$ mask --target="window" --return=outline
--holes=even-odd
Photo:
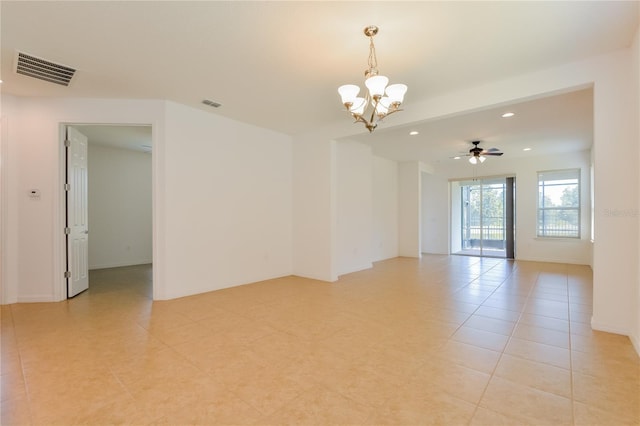
[[[580,169],[562,170],[538,172],[538,220],[537,237],[580,238]]]

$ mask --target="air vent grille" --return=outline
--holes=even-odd
[[[216,108],[220,107],[221,105],[220,103],[207,99],[206,99],[202,101],[202,103],[208,106],[210,106]]]
[[[16,72],[28,76],[53,83],[65,86],[68,86],[76,71],[75,69],[26,54],[19,51],[16,63]]]

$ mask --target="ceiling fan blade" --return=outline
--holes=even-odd
[[[453,157],[448,157],[450,158],[471,157],[497,156],[501,156],[504,154],[497,148],[493,147],[485,150],[478,146],[482,141],[471,141],[473,148],[470,149],[468,153],[461,153]]]

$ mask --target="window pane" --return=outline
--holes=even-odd
[[[574,237],[579,236],[579,211],[576,209],[545,209],[540,211],[538,226],[538,235],[548,237]]]
[[[580,238],[580,186],[579,181],[580,169],[538,172],[538,224],[537,235],[543,237],[565,237]]]
[[[545,208],[552,207],[579,207],[579,195],[577,182],[571,184],[563,183],[559,184],[544,182],[541,183],[539,192],[540,196],[541,207]]]

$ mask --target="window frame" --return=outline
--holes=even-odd
[[[582,188],[581,168],[572,168],[570,169],[546,170],[537,172],[536,229],[536,237],[544,239],[581,239],[582,231],[582,196],[581,192]],[[541,201],[544,202],[544,190],[545,186],[554,186],[552,185],[544,185],[544,182],[563,180],[568,180],[570,179],[577,179],[577,183],[568,185],[576,185],[578,197],[577,206],[565,206],[547,207],[541,206]],[[541,224],[545,217],[542,213],[547,211],[575,211],[577,214],[577,229],[574,235],[546,235],[545,228],[544,222]],[[562,179],[563,174],[568,176]],[[550,177],[544,178],[545,174]],[[542,187],[542,197],[540,192]]]

